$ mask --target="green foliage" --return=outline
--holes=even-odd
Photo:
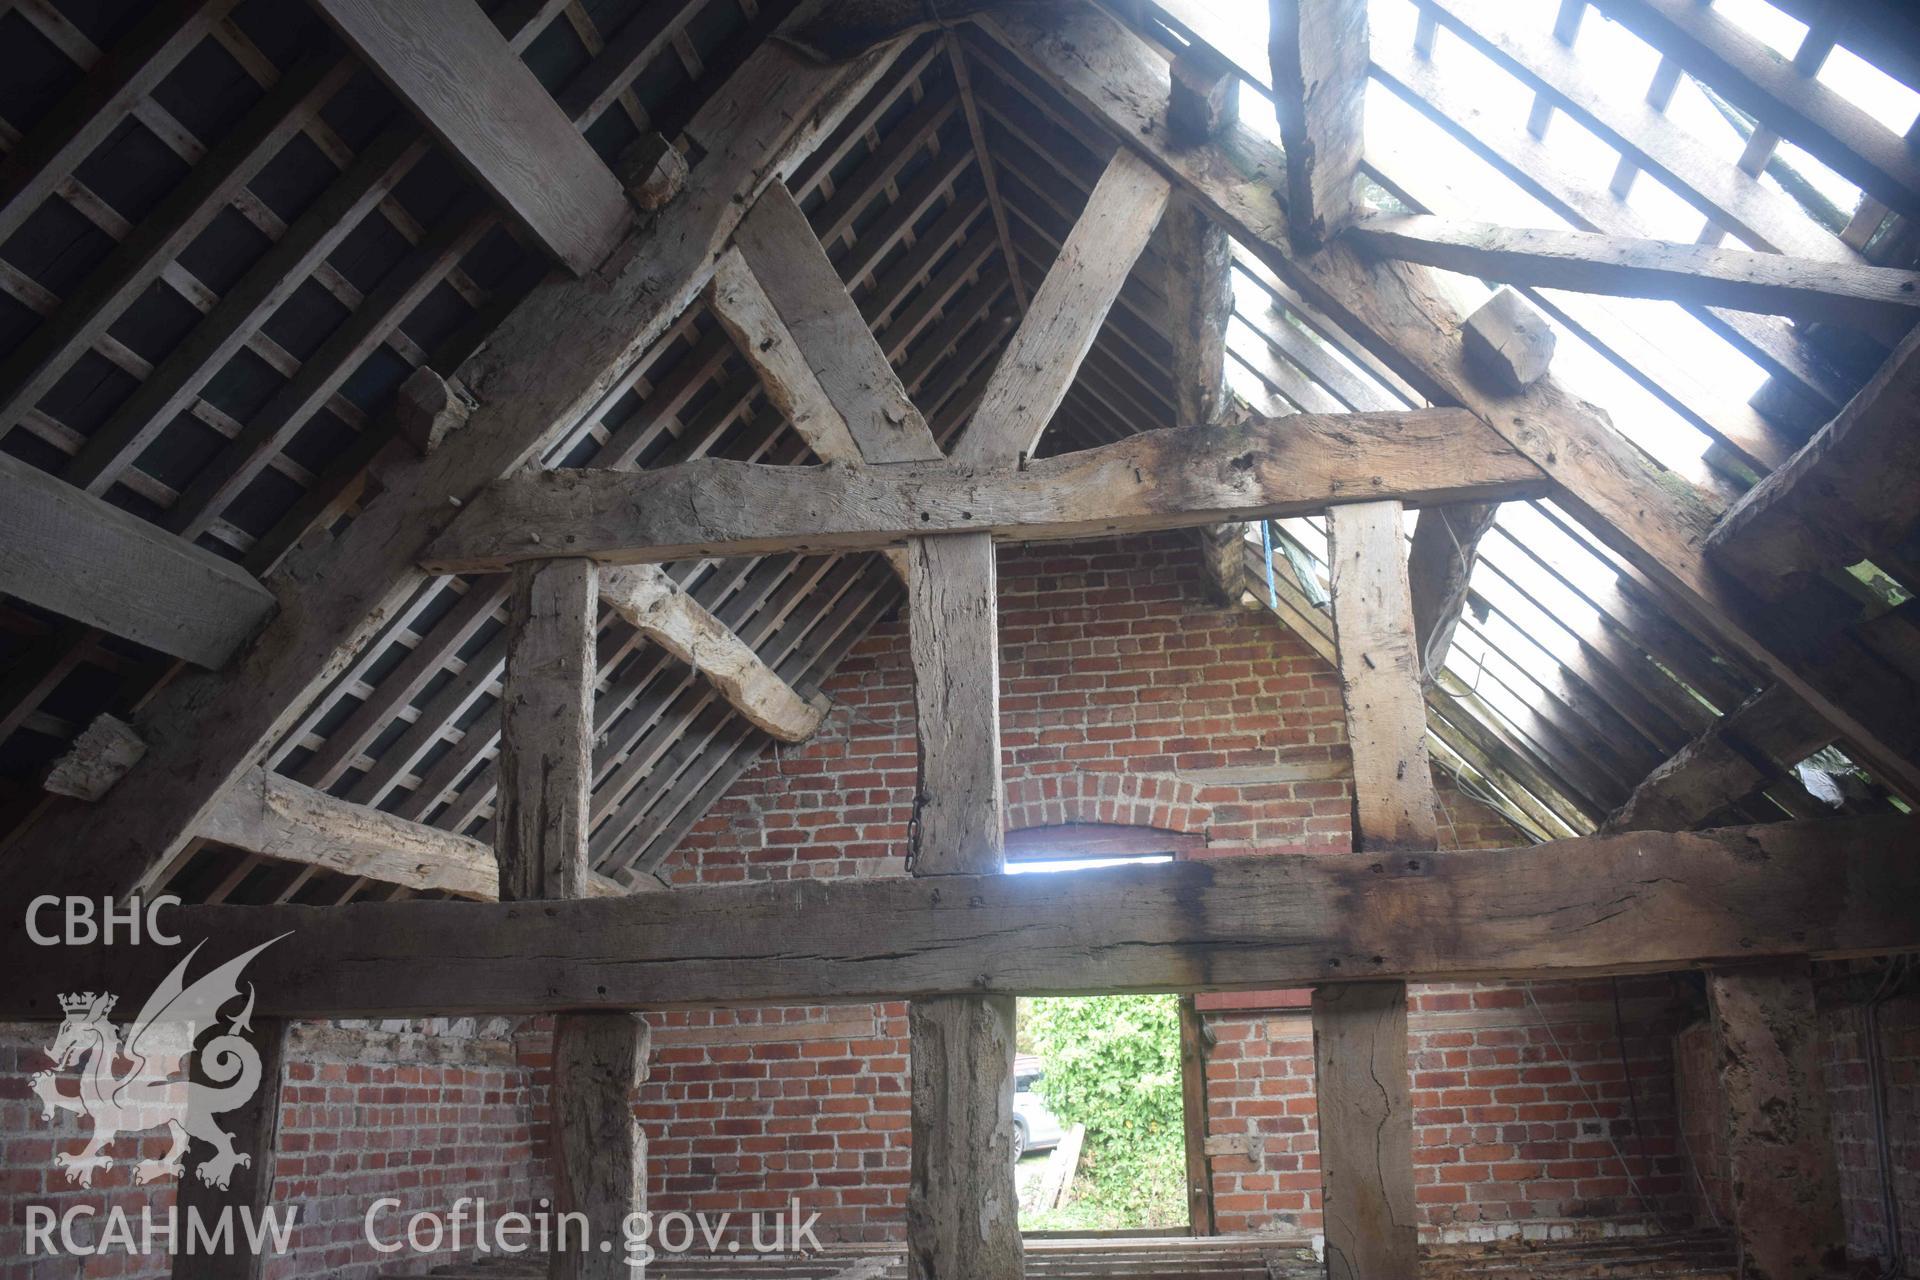
[[[1036,1088],[1049,1109],[1066,1124],[1085,1124],[1085,1156],[1074,1196],[1094,1210],[1113,1215],[1120,1226],[1172,1225],[1185,1220],[1183,1126],[1177,997],[1169,995],[1125,995],[1087,998],[1039,998],[1031,1002],[1029,1027],[1033,1049],[1041,1059],[1044,1075]]]

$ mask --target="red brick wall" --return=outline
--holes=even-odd
[[[547,1187],[544,1152],[536,1149],[535,1120],[546,1112],[547,1039],[522,1024],[502,1019],[444,1019],[422,1024],[343,1027],[304,1023],[292,1031],[285,1078],[275,1203],[299,1207],[290,1253],[271,1266],[274,1278],[319,1275],[354,1280],[405,1270],[422,1272],[454,1254],[382,1256],[364,1239],[365,1215],[379,1197],[397,1197],[404,1207],[375,1223],[383,1239],[392,1240],[414,1210],[444,1211],[462,1196],[483,1198],[499,1209],[525,1208]],[[44,1123],[27,1079],[49,1065],[42,1050],[53,1028],[18,1024],[0,1031],[0,1280],[62,1280],[110,1276],[165,1277],[171,1274],[165,1255],[25,1259],[27,1207],[47,1204],[58,1214],[79,1203],[94,1206],[96,1234],[110,1205],[122,1207],[137,1220],[143,1205],[162,1217],[175,1198],[171,1180],[136,1188],[132,1162],[161,1156],[168,1144],[155,1133],[115,1145],[116,1166],[96,1176],[91,1190],[70,1186],[53,1163],[54,1150],[78,1150],[88,1129],[69,1113]]]
[[[1827,1053],[1826,1078],[1832,1110],[1832,1124],[1851,1253],[1884,1258],[1888,1252],[1887,1220],[1882,1201],[1882,1180],[1872,1107],[1863,1006],[1849,1003],[1821,1009]],[[1886,1131],[1908,1276],[1920,1276],[1920,996],[1908,995],[1887,1001],[1880,1008],[1880,1067],[1886,1099]]]
[[[1682,1146],[1690,1176],[1683,1190],[1692,1212],[1701,1223],[1731,1222],[1732,1208],[1724,1166],[1725,1111],[1715,1076],[1717,1068],[1712,1034],[1708,1023],[1703,1020],[1691,1022],[1675,1036],[1674,1055],[1676,1105],[1681,1122]]]
[[[1190,537],[1166,534],[1123,540],[1003,550],[999,561],[1003,755],[1011,828],[1079,821],[1132,823],[1207,833],[1209,846],[1343,852],[1351,846],[1348,782],[1334,776],[1345,756],[1345,728],[1337,677],[1328,664],[1269,615],[1215,605]],[[876,626],[824,688],[835,704],[827,726],[809,742],[774,753],[735,783],[660,869],[662,878],[674,885],[802,877],[901,873],[916,770],[911,677],[903,619]],[[1451,848],[1523,843],[1497,815],[1460,795],[1441,774],[1443,839]],[[1299,779],[1253,785],[1202,785],[1193,771],[1251,765],[1286,767]]]
[[[908,1160],[907,1035],[904,1003],[873,1006],[787,1007],[673,1012],[648,1018],[654,1029],[654,1055],[638,1109],[649,1139],[649,1197],[655,1212],[777,1213],[798,1199],[803,1216],[820,1214],[814,1229],[821,1240],[896,1239],[904,1218]]]
[[[1015,826],[1081,821],[1141,823],[1205,834],[1211,849],[1345,850],[1350,807],[1337,679],[1324,662],[1267,616],[1210,604],[1199,560],[1183,537],[1002,552],[1003,716],[1010,809]],[[750,1213],[799,1199],[824,1239],[898,1237],[907,1175],[904,1017],[900,1006],[714,1010],[656,1016],[653,1073],[637,1104],[650,1144],[653,1208]],[[429,1036],[381,1050],[378,1034],[361,1030],[293,1059],[280,1195],[307,1205],[291,1275],[372,1275],[357,1216],[381,1193],[443,1210],[462,1194],[521,1204],[545,1191],[546,1030],[538,1024],[516,1024],[430,1060]],[[1598,1102],[1575,1098],[1531,1012],[1510,992],[1422,991],[1415,1020],[1425,1221],[1469,1226],[1499,1214],[1633,1213],[1605,1138],[1622,1124],[1609,999],[1543,986],[1537,996]],[[772,753],[725,796],[661,870],[671,884],[900,873],[916,767],[904,625],[892,621],[864,641],[826,687],[836,704],[829,726],[811,742]],[[1242,1168],[1224,1151],[1216,1166],[1225,1226],[1311,1227],[1311,1093],[1302,1016],[1217,1013],[1215,1144],[1260,1138],[1259,1168]],[[49,1191],[42,1131],[25,1122],[24,1078],[37,1062],[6,1074],[0,1231],[18,1227],[26,1200]],[[1628,998],[1629,1046],[1654,1161],[1672,1132],[1657,999],[1636,986]],[[1503,822],[1442,780],[1443,840],[1459,848],[1518,843]],[[1249,764],[1289,769],[1291,781],[1220,786],[1193,771]],[[1550,1198],[1513,1191],[1530,1160],[1552,1181]]]
[[[1415,1118],[1416,1200],[1429,1238],[1474,1239],[1500,1234],[1491,1224],[1514,1224],[1515,1231],[1654,1229],[1688,1224],[1672,1097],[1671,1033],[1684,1007],[1663,978],[1622,983],[1620,1038],[1616,1038],[1612,984],[1544,982],[1532,986],[1415,986],[1410,992],[1409,1036]],[[1317,1144],[1310,1013],[1298,1010],[1210,1015],[1215,1040],[1208,1066],[1210,1137],[1218,1222],[1222,1231],[1313,1232],[1320,1228]]]
[[[1824,998],[1832,993],[1824,988],[1821,1017],[1832,1131],[1850,1254],[1884,1260],[1890,1248],[1873,1108],[1863,1006],[1857,998]],[[1888,1001],[1880,1008],[1880,1066],[1886,1098],[1886,1133],[1906,1260],[1903,1276],[1920,1276],[1920,996],[1906,995]],[[1730,1219],[1731,1205],[1717,1127],[1725,1122],[1710,1027],[1704,1021],[1687,1027],[1677,1039],[1678,1086],[1684,1097],[1689,1148],[1700,1179],[1695,1196],[1710,1200],[1722,1221]]]
[[[1190,539],[1170,534],[1121,541],[1003,550],[1000,559],[1003,739],[1010,828],[1104,821],[1206,834],[1210,854],[1228,850],[1346,851],[1350,846],[1350,786],[1344,777],[1345,727],[1336,674],[1271,616],[1214,605]],[[1671,1219],[1676,1174],[1664,986],[1630,988],[1627,1033],[1651,1167],[1633,1134],[1613,1043],[1611,991],[1542,983],[1535,996],[1576,1066],[1565,1067],[1520,990],[1427,989],[1417,992],[1415,1026],[1423,1221],[1439,1230],[1504,1219],[1646,1219],[1625,1183],[1621,1156]],[[828,728],[806,745],[785,749],[745,775],[693,831],[660,873],[673,885],[790,877],[900,874],[915,777],[912,690],[903,620],[876,627],[826,687],[836,705]],[[1225,1229],[1316,1230],[1318,1222],[1310,1027],[1303,1013],[1208,1015],[1220,1042],[1210,1073],[1216,1188]],[[742,1206],[802,1160],[824,1163],[874,1151],[875,1133],[858,1128],[789,1132],[769,1155],[651,1102],[646,1111],[669,1149],[717,1157],[739,1190],[707,1196],[710,1206]],[[818,1191],[847,1234],[898,1236],[906,1170],[903,1133],[888,1127],[862,1204],[849,1206],[829,1184]],[[1490,849],[1524,842],[1499,816],[1465,797],[1441,773],[1442,841],[1449,847]],[[749,1058],[689,1065],[728,1086],[727,1114],[766,1114]],[[1194,771],[1251,765],[1288,766],[1296,780],[1219,786]]]

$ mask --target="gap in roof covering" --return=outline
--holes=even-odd
[[[1793,59],[1808,32],[1807,25],[1763,0],[1714,0],[1712,7],[1716,13],[1788,59]]]
[[[1599,10],[1589,7],[1573,46],[1580,63],[1603,96],[1614,102],[1624,104],[1642,102],[1660,62],[1659,52],[1624,26],[1607,18]],[[1548,28],[1553,24],[1557,5],[1539,4],[1527,7],[1537,9]]]
[[[1861,189],[1794,143],[1784,140],[1778,145],[1777,154],[1782,161],[1795,170],[1841,211],[1842,216],[1848,216],[1859,205]],[[1771,172],[1765,174],[1763,179],[1768,185],[1784,190]]]
[[[1434,212],[1522,226],[1565,227],[1569,224],[1383,85],[1368,86],[1368,156],[1416,201],[1434,204]],[[1615,427],[1655,461],[1697,483],[1710,478],[1702,457],[1712,441],[1614,362],[1556,321],[1559,343],[1554,372],[1576,393],[1606,409]],[[1648,342],[1675,355],[1675,365],[1702,373],[1697,380],[1722,395],[1749,397],[1764,378],[1758,366],[1674,304],[1609,300],[1616,313],[1633,312]],[[1533,94],[1525,83],[1443,26],[1435,42],[1433,61],[1450,86],[1485,109],[1520,121],[1532,106]],[[1187,0],[1173,8],[1176,17],[1191,20],[1198,36],[1217,48],[1230,47],[1234,65],[1265,89],[1271,74],[1253,75],[1268,34],[1267,5],[1226,0]],[[1576,45],[1597,81],[1618,88],[1626,101],[1642,100],[1660,57],[1651,46],[1593,12]],[[1650,235],[1688,242],[1706,225],[1703,214],[1645,172],[1635,181],[1629,204]],[[1549,133],[1555,151],[1569,157],[1568,171],[1595,193],[1603,193],[1620,158],[1617,150],[1563,112],[1557,112]],[[1412,42],[1419,10],[1411,0],[1371,0],[1369,17],[1374,39]],[[1735,160],[1744,145],[1733,129],[1690,83],[1689,117],[1709,127],[1719,120],[1712,147]],[[1278,134],[1265,98],[1244,93],[1241,118],[1264,135]],[[1468,305],[1488,292],[1482,283],[1454,276]],[[1554,6],[1537,5],[1542,29],[1550,31]],[[1423,189],[1436,199],[1421,201]]]
[[[1911,129],[1920,113],[1920,91],[1903,84],[1845,47],[1835,47],[1816,79],[1897,134],[1904,135]]]
[[[1665,114],[1701,144],[1702,149],[1713,158],[1730,166],[1736,165],[1745,149],[1745,137],[1713,101],[1701,84],[1692,75],[1682,74]]]
[[[1367,130],[1370,155],[1391,161],[1409,194],[1417,199],[1427,192],[1437,212],[1523,226],[1564,227],[1568,224],[1451,136],[1390,93],[1370,95]],[[1708,476],[1701,459],[1712,441],[1612,361],[1551,316],[1557,340],[1553,372],[1569,389],[1606,409],[1615,427],[1656,461],[1697,482]],[[1715,368],[1739,374],[1740,396],[1750,395],[1760,384],[1760,370],[1672,303],[1646,303],[1636,314],[1650,340],[1677,355],[1693,353]],[[1462,286],[1463,304],[1469,311],[1488,295],[1484,283],[1435,271]],[[1560,120],[1555,128],[1578,128],[1574,121]]]

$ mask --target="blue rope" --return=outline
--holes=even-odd
[[[1273,545],[1270,521],[1264,519],[1260,522],[1263,553],[1263,558],[1269,607],[1276,612],[1278,605],[1273,563]]]

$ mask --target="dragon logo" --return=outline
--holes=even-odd
[[[70,1183],[90,1188],[95,1170],[110,1169],[115,1161],[107,1151],[119,1135],[164,1127],[170,1131],[172,1145],[161,1159],[138,1161],[134,1173],[139,1183],[182,1174],[190,1137],[213,1147],[213,1154],[196,1162],[196,1173],[204,1184],[228,1189],[235,1168],[251,1165],[251,1156],[234,1150],[233,1137],[218,1126],[214,1117],[244,1104],[258,1088],[262,1070],[258,1050],[246,1039],[255,999],[249,982],[244,1008],[198,1052],[200,1071],[208,1082],[185,1078],[201,1032],[218,1027],[219,1010],[240,996],[239,974],[275,937],[188,984],[185,973],[200,948],[197,944],[161,983],[128,1028],[124,1044],[109,1018],[118,997],[90,992],[59,997],[66,1016],[48,1052],[55,1066],[32,1076],[31,1087],[43,1104],[43,1121],[64,1110],[92,1119],[90,1139],[79,1152],[56,1152],[54,1159]],[[56,1072],[81,1066],[76,1093],[62,1093]],[[121,1060],[131,1064],[123,1075],[114,1072]]]

